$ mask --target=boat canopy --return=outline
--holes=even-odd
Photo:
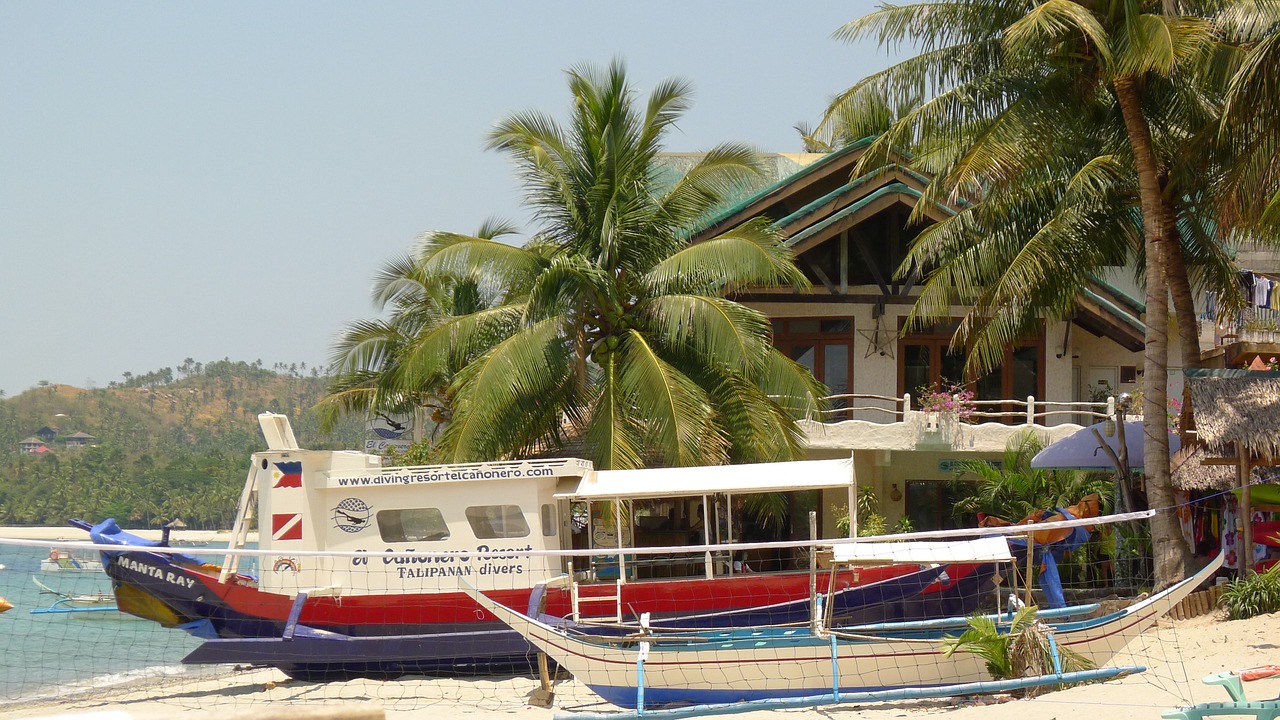
[[[870,565],[911,563],[920,564],[937,563],[990,562],[1013,561],[1005,536],[993,536],[969,540],[956,540],[937,542],[914,541],[908,542],[851,542],[833,546],[833,562]]]
[[[556,497],[583,500],[609,500],[613,499],[712,495],[717,493],[742,494],[850,487],[853,476],[851,459],[835,459],[700,467],[597,471],[587,474],[573,491],[557,493]]]

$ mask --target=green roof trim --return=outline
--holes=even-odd
[[[882,176],[895,170],[899,170],[927,185],[928,179],[903,166],[896,164],[889,164],[876,169],[859,177],[847,184],[811,202],[787,216],[775,221],[775,227],[784,228],[812,214],[820,208],[844,196]]]
[[[894,195],[907,195],[917,200],[921,199],[922,195],[920,191],[898,182],[886,185],[856,202],[849,205],[820,222],[813,225],[787,240],[785,245],[791,247],[823,231],[832,225],[858,212],[875,201],[884,197]],[[949,208],[934,202],[934,205],[945,212],[954,212]]]
[[[1137,299],[1108,283],[1097,276],[1091,274],[1088,279],[1095,284],[1110,292],[1136,312],[1141,314],[1146,312],[1145,303]]]
[[[1182,370],[1184,376],[1190,378],[1260,378],[1271,379],[1280,378],[1280,372],[1270,371],[1259,371],[1235,368],[1186,368]]]
[[[795,173],[779,180],[755,192],[712,216],[693,229],[690,235],[695,236],[724,221],[778,190],[792,183],[798,178],[808,175],[852,153],[869,145],[874,141],[874,137],[867,137],[834,151],[802,168]]]
[[[1116,318],[1145,334],[1146,328],[1145,324],[1140,320],[1100,295],[1086,288],[1082,292],[1083,295],[1097,303],[1104,309],[1108,311]]]

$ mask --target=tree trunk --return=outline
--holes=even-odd
[[[1167,201],[1164,205],[1165,213],[1165,238],[1164,243],[1165,277],[1171,296],[1182,358],[1183,368],[1198,368],[1202,366],[1199,344],[1198,322],[1188,273],[1185,263],[1180,234],[1176,226],[1174,209]]]
[[[1165,217],[1158,171],[1149,126],[1141,108],[1139,90],[1132,79],[1115,80],[1114,88],[1133,153],[1138,177],[1147,271],[1144,370],[1144,472],[1149,507],[1158,510],[1151,522],[1151,529],[1157,590],[1178,582],[1186,575],[1188,554],[1175,512],[1169,465],[1169,435],[1167,425],[1168,337],[1168,289],[1165,280],[1164,235]]]
[[[1189,278],[1182,247],[1181,236],[1176,224],[1175,211],[1171,201],[1166,200],[1163,204],[1165,212],[1165,273],[1173,304],[1182,359],[1183,369],[1200,368],[1202,363],[1199,341],[1199,330]],[[1193,421],[1189,385],[1183,382],[1182,403],[1179,415],[1179,430],[1184,434],[1192,428]]]

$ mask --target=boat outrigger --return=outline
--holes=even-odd
[[[54,589],[43,583],[37,578],[33,577],[33,581],[40,589],[41,594],[50,595],[55,598],[49,606],[30,610],[30,614],[72,614],[83,617],[96,617],[119,616],[114,595],[99,591],[92,593],[68,593]]]
[[[713,547],[733,531],[719,509],[743,493],[833,489],[854,496],[850,460],[830,460],[719,467],[596,472],[589,462],[574,458],[417,467],[382,467],[380,456],[350,451],[317,451],[300,449],[286,416],[266,413],[258,417],[269,448],[253,455],[224,562],[212,564],[122,531],[113,521],[78,523],[100,545],[120,610],[195,634],[208,641],[184,660],[190,663],[245,663],[273,665],[296,677],[321,679],[361,675],[382,677],[444,668],[453,672],[529,667],[533,651],[523,639],[457,589],[458,578],[466,579],[502,604],[556,617],[626,622],[648,612],[654,618],[701,615],[720,627],[761,622],[760,607],[778,608],[770,623],[807,619],[812,580],[806,564],[796,562],[775,572],[741,573]],[[980,594],[968,588],[994,573],[993,565],[976,563],[943,567],[897,564],[836,573],[833,604],[867,622],[962,614],[971,610]],[[571,582],[534,598],[533,586],[564,574]],[[258,577],[239,571],[241,560],[256,555],[263,569]],[[658,556],[628,552],[646,541],[670,551]],[[646,517],[635,510],[641,498],[662,498]],[[258,550],[249,550],[246,541],[256,517]],[[591,563],[573,561],[573,553],[596,553]]]

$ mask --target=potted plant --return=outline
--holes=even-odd
[[[954,383],[944,386],[936,384],[926,388],[919,388],[920,411],[925,413],[926,430],[937,431],[941,420],[950,419],[962,422],[970,422],[976,409],[973,390]]]

